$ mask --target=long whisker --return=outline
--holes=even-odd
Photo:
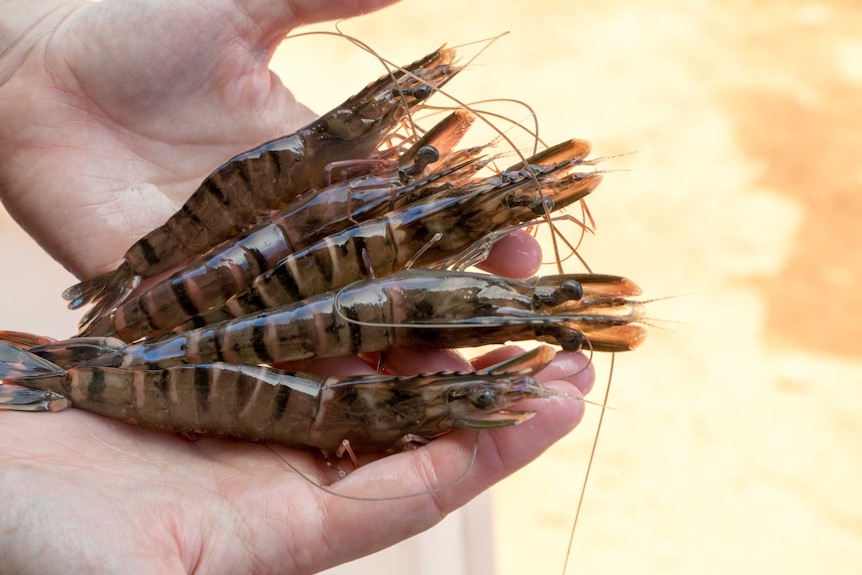
[[[573,548],[574,539],[579,519],[585,498],[586,491],[592,467],[597,449],[598,442],[609,397],[610,389],[613,376],[615,359],[615,353],[611,353],[610,367],[607,384],[602,402],[597,426],[581,488],[567,548],[563,564],[562,575],[566,574]]]

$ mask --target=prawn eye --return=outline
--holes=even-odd
[[[533,295],[533,306],[535,310],[544,305],[551,306],[556,306],[568,301],[576,301],[581,300],[584,296],[582,284],[574,280],[564,280],[560,286],[549,293],[544,293],[538,292]]]
[[[531,207],[531,211],[536,215],[544,215],[554,210],[554,203],[552,199],[548,197],[544,197],[534,202]]]
[[[560,284],[560,291],[570,301],[574,300],[575,301],[580,300],[584,297],[583,288],[579,282],[572,280],[566,280]]]
[[[433,146],[427,145],[419,148],[416,153],[413,164],[411,164],[399,169],[399,175],[403,183],[407,184],[410,178],[419,174],[430,164],[438,161],[440,157],[440,152]]]
[[[427,145],[419,148],[416,155],[417,159],[417,163],[420,160],[428,164],[433,163],[438,161],[440,157],[440,152],[433,146]]]
[[[472,395],[470,399],[474,407],[481,410],[488,409],[494,405],[496,397],[495,393],[489,389],[482,389]]]
[[[572,331],[559,337],[558,338],[558,342],[565,351],[578,351],[584,346],[585,338],[581,332],[572,330]]]
[[[433,91],[432,87],[426,84],[424,84],[405,91],[405,95],[410,95],[417,99],[422,100],[427,98],[431,95]]]

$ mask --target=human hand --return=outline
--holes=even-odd
[[[81,278],[114,268],[130,244],[169,218],[211,170],[236,154],[309,123],[316,115],[299,103],[268,68],[270,58],[286,32],[297,25],[370,11],[394,0],[371,0],[328,2],[271,0],[266,2],[138,0],[100,2],[47,0],[5,3],[0,56],[0,197],[11,214],[48,252]]]
[[[385,0],[362,3],[264,2],[259,3],[104,0],[100,2],[7,2],[0,56],[0,194],[9,211],[56,259],[84,278],[109,270],[133,241],[164,221],[212,168],[233,155],[308,122],[314,115],[296,101],[266,66],[283,33],[299,23],[346,16],[383,5]],[[10,571],[46,572],[61,564],[66,571],[168,572],[172,571],[309,573],[372,552],[425,529],[499,479],[530,461],[577,422],[583,405],[576,401],[543,401],[540,415],[528,426],[482,433],[476,463],[464,481],[437,492],[467,468],[476,435],[460,430],[415,451],[398,454],[367,465],[331,486],[338,493],[374,498],[393,495],[393,481],[405,493],[430,493],[416,498],[375,502],[350,500],[318,490],[289,469],[276,453],[323,484],[332,480],[331,473],[309,452],[207,438],[193,443],[176,436],[129,426],[76,410],[52,414],[0,413],[0,494],[8,504],[1,520],[0,564]],[[400,373],[468,367],[455,355],[405,352],[388,356],[388,367]],[[546,380],[578,372],[585,362],[582,356],[565,354],[541,378]],[[352,374],[371,371],[357,359],[323,365],[322,369]],[[522,236],[516,266],[531,267],[538,254]],[[592,381],[589,368],[571,380],[584,388]]]

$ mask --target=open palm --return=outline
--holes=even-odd
[[[142,429],[76,410],[43,414],[0,412],[0,496],[5,504],[0,523],[4,536],[0,544],[0,564],[5,572],[50,573],[60,564],[63,572],[184,573],[312,573],[388,546],[425,529],[531,459],[573,427],[582,413],[582,403],[561,399],[542,402],[540,414],[528,425],[481,434],[476,461],[463,481],[435,492],[456,480],[468,466],[476,435],[468,430],[457,431],[416,450],[400,453],[366,464],[331,486],[336,493],[372,499],[419,493],[429,494],[398,500],[359,501],[326,492],[312,485],[284,463],[288,461],[319,483],[328,484],[335,476],[315,456],[301,451],[205,437],[195,442],[175,435]],[[583,362],[579,354],[570,361]]]
[[[353,15],[382,6],[392,0],[313,1],[146,0],[32,1],[5,3],[0,9],[0,195],[7,209],[44,248],[78,276],[89,277],[113,268],[133,241],[162,222],[188,197],[206,174],[229,157],[308,122],[313,117],[266,67],[283,34],[298,24]],[[311,485],[284,463],[289,461],[323,484],[333,481],[332,471],[305,452],[217,439],[189,441],[182,437],[140,429],[72,409],[56,414],[0,413],[0,499],[6,503],[0,517],[0,563],[4,572],[94,572],[309,573],[366,554],[419,532],[542,452],[576,423],[582,410],[577,400],[546,400],[530,426],[482,434],[475,468],[457,485],[419,497],[378,502],[358,501],[329,494]],[[422,448],[369,463],[332,487],[340,493],[370,498],[433,491],[457,478],[468,465],[476,434],[461,430]],[[408,354],[390,359],[394,370],[404,372],[467,367],[457,356]],[[566,354],[543,379],[577,371],[586,362],[581,355]],[[326,368],[358,373],[369,370],[363,363],[346,360]],[[590,369],[572,379],[583,388],[591,383]],[[532,268],[536,251],[514,267]]]
[[[35,23],[31,29],[20,25],[19,35],[4,33],[0,45],[0,154],[0,192],[7,209],[45,249],[79,276],[88,277],[114,266],[131,243],[167,219],[212,169],[237,153],[294,130],[314,118],[310,110],[299,104],[267,66],[271,55],[286,32],[298,24],[370,10],[393,0],[326,2],[273,0],[264,2],[172,0],[77,1],[55,2],[30,2],[18,9],[25,14],[10,14],[7,21],[17,25],[28,17]]]

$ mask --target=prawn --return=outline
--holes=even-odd
[[[319,450],[329,458],[346,443],[353,453],[391,450],[418,441],[423,442],[458,428],[488,429],[518,424],[532,417],[535,412],[507,410],[509,406],[527,398],[548,398],[562,394],[540,384],[532,376],[549,364],[555,355],[550,347],[541,347],[491,367],[473,372],[446,372],[408,376],[373,375],[342,377],[323,377],[265,367],[219,363],[185,365],[149,370],[81,366],[65,369],[34,354],[0,342],[0,409],[31,411],[58,411],[68,405],[134,424],[187,434],[224,436]]]
[[[182,207],[161,226],[143,237],[127,251],[120,266],[111,272],[83,281],[62,293],[72,310],[89,303],[95,304],[92,314],[97,315],[126,296],[140,280],[171,269],[255,223],[256,219],[283,206],[302,192],[324,185],[328,166],[335,162],[366,158],[386,141],[409,111],[423,103],[434,91],[431,86],[440,87],[461,70],[453,64],[455,50],[441,48],[408,66],[385,75],[337,107],[295,133],[275,139],[234,157],[210,174]]]
[[[485,165],[477,156],[483,148],[477,147],[457,156],[464,161],[454,163],[444,160],[440,169],[423,178],[416,180],[461,138],[472,121],[472,115],[458,110],[439,123],[399,158],[398,162],[378,173],[353,178],[303,194],[283,209],[266,218],[237,238],[223,242],[159,282],[151,282],[150,288],[144,286],[118,307],[127,308],[143,294],[168,282],[175,286],[180,278],[187,283],[223,282],[224,278],[239,274],[249,275],[253,278],[290,254],[371,217],[382,215],[388,206],[416,200],[459,182]],[[80,325],[78,336],[106,335],[107,314],[90,314]]]
[[[320,357],[333,357],[415,346],[457,348],[525,340],[537,340],[561,345],[565,350],[574,351],[586,346],[593,351],[623,351],[636,348],[645,338],[645,330],[639,323],[644,316],[643,304],[629,298],[641,294],[639,287],[625,277],[597,274],[572,274],[517,280],[479,273],[418,269],[403,271],[386,277],[356,282],[347,287],[287,305],[181,333],[105,351],[83,361],[80,366],[159,368],[175,365],[217,362],[257,365]],[[75,338],[42,346],[63,353],[81,344]],[[54,351],[42,356],[51,362]]]
[[[125,353],[126,345],[107,338],[89,340],[87,351],[82,347],[66,350],[65,361],[69,364],[69,368],[61,368],[55,364],[51,373],[43,373],[41,377],[23,378],[33,381],[39,380],[62,379],[67,382],[76,381],[79,389],[89,390],[94,380],[109,379],[114,382],[122,382],[133,387],[135,381],[144,381],[138,385],[146,389],[157,384],[156,380],[147,378],[155,372],[169,372],[170,376],[160,375],[160,382],[166,378],[177,382],[198,381],[214,381],[228,376],[237,380],[250,379],[251,384],[238,384],[276,387],[269,379],[282,377],[283,373],[271,369],[263,375],[255,370],[268,368],[230,365],[225,373],[218,371],[225,368],[226,364],[210,363],[191,365],[179,365],[150,370],[121,367],[102,367],[98,365],[85,365],[89,362],[100,362],[93,357],[103,358]],[[588,303],[579,308],[579,319],[574,320],[577,327],[572,334],[555,328],[552,333],[536,333],[541,338],[548,338],[570,348],[578,347],[585,340],[596,350],[606,349],[611,350],[634,349],[643,338],[642,327],[634,325],[642,316],[638,304],[627,299],[631,295],[635,295],[640,292],[630,286],[621,285],[628,280],[607,276],[596,276],[591,279],[595,282],[594,305],[598,308],[592,311]],[[355,331],[360,332],[359,327],[383,327],[399,329],[413,325],[420,326],[429,333],[454,330],[458,322],[472,323],[466,317],[450,325],[448,317],[423,316],[419,314],[411,324],[399,325],[390,322],[403,320],[393,317],[382,317],[363,325],[362,320],[349,317],[350,313],[361,301],[355,302],[349,298],[350,289],[335,292],[332,313],[344,319]],[[138,277],[150,277],[133,271],[124,271],[125,276],[115,280],[114,284],[94,288],[93,292],[84,295],[85,287],[70,288],[67,299],[73,299],[71,306],[78,307],[90,301],[101,305],[101,310],[105,310],[125,296],[136,283]],[[554,294],[534,295],[541,307],[556,302],[574,303],[569,299],[579,292],[575,284],[562,281],[558,293]],[[65,343],[25,339],[25,343],[34,343],[47,355],[51,355],[48,349],[54,349],[54,358],[60,358],[59,352],[64,349]],[[39,408],[47,405],[57,409],[60,393],[53,391],[46,391]],[[509,321],[519,321],[532,317],[525,312],[523,316],[516,313],[512,318],[506,315],[510,311],[506,309],[502,317]],[[565,281],[578,282],[584,293],[591,290],[583,288],[592,280],[581,278]],[[176,424],[179,431],[194,432],[196,428]],[[138,252],[138,261],[146,260],[146,249]],[[549,315],[536,321],[540,323],[553,321]],[[226,431],[213,433],[230,435],[234,433],[232,428]],[[328,167],[338,163],[333,161],[326,164],[324,172],[328,174]],[[85,342],[80,339],[75,341],[74,346],[83,346]],[[69,384],[63,389],[71,394],[73,386]],[[606,280],[607,286],[598,289],[598,284]],[[545,279],[533,283],[534,287],[539,287]],[[366,265],[365,273],[377,272],[371,269]],[[375,157],[381,158],[390,155],[381,153]],[[121,266],[131,267],[126,259]],[[22,358],[19,363],[26,366],[26,361]],[[530,167],[526,164],[523,169],[530,171]],[[591,325],[595,328],[591,332],[587,327]],[[417,307],[418,312],[428,311]],[[393,308],[401,305],[395,301]],[[563,334],[565,339],[556,339]],[[84,363],[80,368],[73,366]],[[318,381],[321,390],[324,385]],[[433,321],[441,322],[434,326]],[[517,169],[514,165],[509,171]],[[604,300],[598,294],[606,296]],[[497,288],[486,288],[492,291]],[[161,259],[160,255],[153,259]],[[324,450],[318,445],[313,446]]]
[[[255,277],[261,258],[250,258],[250,245],[241,245],[247,264],[233,266],[221,273],[211,273],[210,269],[219,263],[214,261],[166,279],[138,297],[129,299],[85,334],[91,335],[115,335],[127,341],[160,335],[171,329],[183,330],[289,303],[342,287],[369,275],[382,276],[410,266],[439,266],[484,239],[486,235],[509,225],[529,221],[545,214],[547,210],[561,208],[584,197],[602,181],[601,173],[566,173],[568,169],[578,165],[590,147],[583,140],[574,140],[568,143],[572,158],[549,167],[533,166],[531,175],[523,171],[499,174],[439,193],[382,217],[364,222],[288,256]],[[544,198],[535,193],[532,182],[537,177],[543,181]]]

